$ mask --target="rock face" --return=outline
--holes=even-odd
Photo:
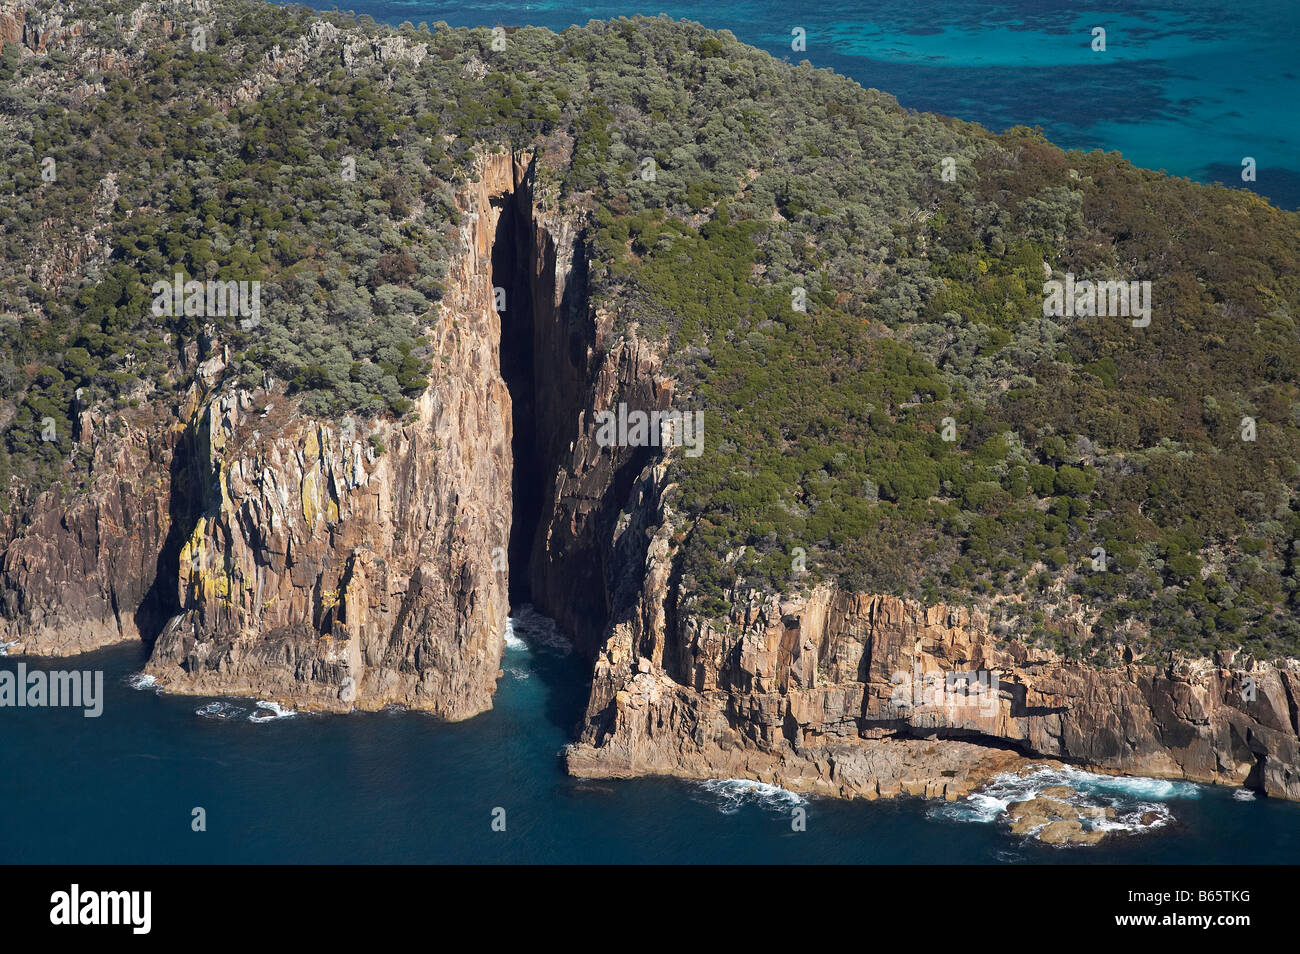
[[[356,421],[334,425],[298,418],[282,395],[228,393],[209,403],[198,440],[202,506],[178,557],[181,614],[159,635],[146,669],[169,691],[252,694],[298,706],[328,710],[371,709],[397,703],[458,720],[489,708],[499,671],[508,608],[503,554],[511,522],[511,400],[499,368],[500,327],[488,265],[500,208],[493,198],[514,192],[524,166],[507,154],[482,158],[475,183],[464,197],[467,226],[431,342],[443,365],[404,424],[370,422],[371,440],[360,439]]]
[[[82,444],[73,472],[84,478],[88,491],[67,499],[57,491],[45,492],[26,513],[17,510],[0,518],[0,643],[13,643],[10,652],[55,655],[83,652],[129,639],[150,638],[165,618],[171,601],[164,553],[172,521],[173,454],[185,435],[183,412],[169,418],[150,414],[115,417],[106,421],[87,412],[81,416]]]
[[[653,448],[599,446],[595,413],[625,402],[630,410],[668,410],[673,397],[673,382],[660,374],[660,361],[654,349],[631,333],[610,342],[612,317],[597,311],[591,315],[594,343],[586,360],[590,383],[580,392],[571,412],[568,443],[564,446],[563,431],[541,424],[548,465],[543,514],[530,562],[534,603],[572,635],[579,650],[590,655],[599,647],[610,614],[624,592],[639,587],[636,552],[644,553],[646,538],[635,540],[618,531],[624,506],[640,474],[657,451]]]
[[[70,38],[81,35],[85,30],[85,23],[64,24],[64,16],[60,13],[48,13],[43,15],[18,3],[0,4],[0,47],[5,43],[18,44],[35,53],[42,53],[55,48]]]
[[[25,8],[16,4],[2,4],[0,8],[0,48],[6,43],[25,45],[25,28],[27,13]]]
[[[642,481],[640,534],[655,532],[645,561],[645,587],[628,609],[617,613],[597,659],[585,730],[567,755],[568,769],[576,775],[617,777],[647,774],[755,778],[796,790],[867,797],[924,788],[927,795],[966,789],[963,778],[986,776],[991,753],[1045,757],[1108,772],[1244,785],[1281,798],[1300,799],[1300,667],[1292,661],[1281,667],[1250,660],[1231,668],[1202,661],[1096,669],[1016,644],[999,650],[978,613],[941,606],[926,607],[894,597],[844,593],[828,585],[815,588],[805,600],[756,600],[738,607],[726,624],[676,624],[669,543],[652,503],[660,494],[653,472]],[[978,696],[971,687],[944,695],[948,674],[983,672],[990,691]],[[919,740],[928,740],[935,753],[914,766],[905,763]],[[955,748],[971,750],[956,759],[965,770],[946,764]]]

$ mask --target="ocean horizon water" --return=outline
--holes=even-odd
[[[1158,0],[1141,4],[1119,0],[951,0],[942,4],[899,3],[894,0],[831,0],[825,3],[656,0],[652,2],[544,0],[522,3],[499,0],[365,0],[317,9],[343,9],[391,25],[445,22],[454,27],[538,25],[558,31],[596,19],[659,14],[733,32],[737,38],[787,61],[834,69],[866,86],[894,95],[904,107],[949,115],[999,131],[1016,125],[1039,126],[1052,143],[1070,149],[1117,151],[1136,165],[1204,182],[1251,189],[1283,209],[1300,210],[1300,124],[1296,117],[1300,77],[1293,50],[1300,33],[1300,5],[1288,0],[1264,0],[1246,5],[1220,0]],[[798,27],[806,33],[806,51],[792,51],[792,31]],[[1254,158],[1257,179],[1244,183],[1242,162]],[[1093,50],[1093,29],[1105,29],[1106,50]]]

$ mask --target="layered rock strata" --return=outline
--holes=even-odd
[[[1282,798],[1300,799],[1300,664],[1232,659],[1094,668],[1014,643],[999,648],[980,613],[818,586],[806,598],[754,600],[721,623],[676,623],[669,542],[653,508],[642,507],[645,524],[634,531],[655,533],[646,556],[645,583],[632,611],[613,624],[597,659],[584,732],[567,754],[568,770],[580,776],[621,777],[649,774],[753,778],[795,790],[850,797],[918,793],[951,797],[1022,757],[1046,757],[1104,772],[1242,785]],[[928,687],[948,685],[947,674],[982,674],[993,691],[975,699],[968,688],[937,697]],[[647,474],[642,499],[657,498],[656,474]],[[913,760],[918,746],[929,744],[925,759]],[[964,769],[946,764],[955,751]]]

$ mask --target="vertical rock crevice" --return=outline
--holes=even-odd
[[[539,454],[537,418],[538,388],[535,341],[538,334],[535,324],[530,266],[536,263],[529,178],[514,183],[511,191],[490,197],[498,216],[494,236],[491,259],[494,305],[500,316],[500,371],[510,395],[512,468],[511,473],[512,509],[508,551],[509,599],[514,606],[531,600],[529,566],[543,503],[543,464]]]
[[[638,577],[644,572],[645,537],[640,540],[640,557],[628,558],[628,547],[620,544],[620,520],[626,508],[646,505],[647,497],[635,488],[660,453],[653,447],[603,447],[596,441],[596,412],[622,404],[645,411],[668,408],[673,384],[661,377],[658,349],[637,337],[634,329],[615,331],[613,317],[592,305],[588,292],[588,249],[577,217],[556,212],[551,198],[539,184],[539,160],[533,157],[508,193],[494,196],[493,207],[500,210],[492,256],[493,284],[506,303],[501,316],[501,369],[511,397],[514,502],[509,564],[511,602],[529,601],[571,635],[580,654],[593,660],[606,636],[610,620],[626,602],[617,598],[629,573]]]

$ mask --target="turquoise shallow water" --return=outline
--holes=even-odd
[[[0,863],[706,862],[855,863],[1294,863],[1300,859],[1300,805],[1266,800],[1238,801],[1231,790],[1132,780],[1093,783],[1096,793],[1130,811],[1158,810],[1170,818],[1161,828],[1091,847],[1057,849],[1011,835],[995,818],[988,799],[941,806],[912,799],[874,803],[798,798],[787,793],[657,779],[593,783],[566,777],[557,757],[582,709],[585,688],[573,658],[545,645],[547,628],[531,616],[507,653],[495,709],[464,723],[444,725],[420,713],[397,711],[341,716],[299,715],[261,723],[248,721],[255,708],[248,700],[224,700],[225,719],[196,714],[220,700],[167,696],[128,685],[143,660],[137,647],[122,647],[54,663],[51,668],[104,669],[107,700],[101,718],[87,719],[74,710],[0,709]],[[192,808],[207,810],[207,832],[191,832]],[[807,831],[792,831],[794,807],[805,808]],[[492,812],[505,808],[506,831],[492,831]],[[15,670],[18,659],[4,659],[0,668]]]
[[[835,69],[865,85],[894,94],[906,107],[952,115],[999,130],[1018,124],[1041,126],[1048,138],[1062,147],[1118,151],[1138,165],[1196,179],[1254,189],[1284,208],[1300,209],[1300,68],[1293,53],[1300,38],[1300,4],[1292,0],[1260,0],[1246,4],[1224,0],[1156,0],[1150,3],[950,0],[943,3],[901,3],[896,0],[830,0],[826,2],[632,2],[432,2],[428,0],[370,0],[340,6],[391,24],[445,21],[454,26],[537,25],[559,30],[594,19],[660,13],[730,30],[739,38],[783,58]],[[1248,156],[1257,160],[1257,182],[1241,182],[1241,161]],[[806,30],[807,52],[791,52],[791,29]],[[1093,27],[1106,29],[1106,52],[1092,51]]]

